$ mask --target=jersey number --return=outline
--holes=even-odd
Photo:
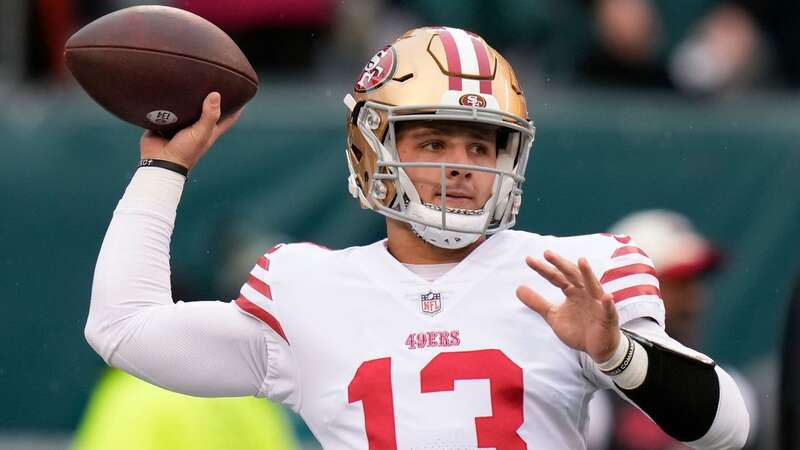
[[[527,445],[516,432],[523,422],[523,370],[498,349],[455,352],[443,352],[434,357],[420,372],[421,393],[454,391],[454,380],[489,379],[492,415],[487,417],[475,417],[475,423],[478,447],[493,447],[499,450],[510,450],[527,449]],[[369,360],[361,364],[348,388],[349,403],[362,402],[364,412],[366,433],[370,450],[397,450],[391,375],[391,357]]]

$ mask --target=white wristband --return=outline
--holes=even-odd
[[[608,372],[620,366],[624,360],[629,347],[629,338],[619,331],[619,342],[613,354],[608,360],[602,363],[597,363],[597,367],[604,372]]]
[[[646,376],[648,367],[649,360],[646,350],[639,343],[620,332],[620,341],[612,356],[609,360],[602,363],[598,363],[597,366],[602,372],[610,376],[615,383],[621,388],[627,390],[634,389],[642,384]]]

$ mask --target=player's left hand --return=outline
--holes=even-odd
[[[517,288],[516,294],[523,303],[538,313],[545,320],[562,342],[572,348],[589,354],[595,362],[602,363],[611,358],[620,340],[618,316],[611,294],[606,294],[595,276],[586,258],[580,258],[577,265],[551,251],[545,251],[544,256],[550,265],[529,256],[526,260],[527,265],[552,284],[562,290],[566,298],[560,305],[553,305],[538,293],[529,287],[522,285]]]

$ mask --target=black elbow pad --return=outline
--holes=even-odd
[[[628,398],[645,412],[668,434],[679,441],[690,442],[701,438],[707,433],[714,421],[719,403],[720,389],[718,377],[715,370],[715,364],[712,360],[694,357],[663,346],[630,332],[623,332],[642,345],[648,354],[648,365],[647,374],[642,384],[633,390],[620,389]]]

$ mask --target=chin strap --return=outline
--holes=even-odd
[[[480,238],[481,234],[466,233],[442,230],[437,228],[416,223],[411,223],[410,226],[415,235],[421,239],[437,247],[448,249],[461,249],[475,242]]]
[[[424,224],[438,220],[442,213],[439,206],[431,204],[408,201],[405,210],[409,217],[420,220],[409,221],[412,231],[421,239],[435,246],[446,249],[458,249],[466,247],[479,239],[482,233],[476,232],[445,230],[439,227]],[[447,208],[447,226],[462,230],[481,230],[486,217],[485,210],[464,210]]]

